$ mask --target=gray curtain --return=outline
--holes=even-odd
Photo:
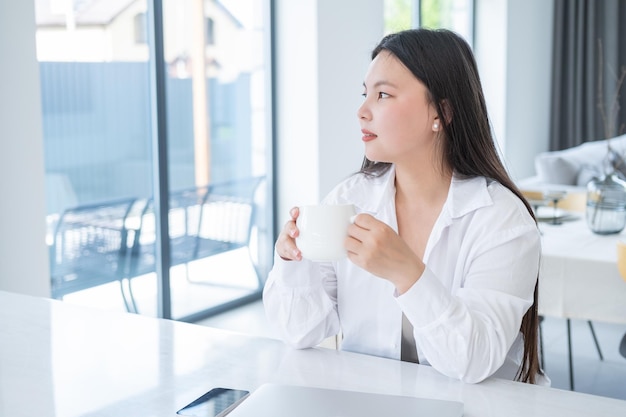
[[[587,141],[599,140],[626,132],[626,82],[621,89],[622,93],[618,103],[621,107],[615,121],[608,126],[602,116],[598,106],[599,100],[603,96],[607,114],[611,109],[611,99],[616,92],[617,80],[626,64],[626,0],[555,0],[554,16],[553,57],[550,150],[558,150],[575,146]],[[598,93],[600,80],[602,94]],[[598,58],[601,52],[603,59]]]

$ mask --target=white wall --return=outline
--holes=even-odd
[[[507,36],[507,2],[500,0],[476,0],[475,33],[474,51],[479,71],[494,135],[496,140],[499,144],[500,150],[504,153],[505,141],[506,113],[506,74]]]
[[[44,168],[39,75],[35,49],[34,1],[7,2],[3,0],[0,4],[0,54],[2,61],[0,68],[0,188],[0,290],[43,296],[48,296],[50,292],[48,258],[45,240],[45,221]]]
[[[339,2],[332,0],[276,0],[277,22],[275,34],[277,40],[276,75],[277,124],[275,128],[278,150],[276,160],[279,229],[288,217],[288,210],[293,206],[315,203],[325,196],[340,180],[359,169],[363,156],[363,149],[356,111],[362,100],[362,82],[370,60],[370,53],[383,34],[383,0],[343,0]]]
[[[537,153],[548,150],[551,113],[551,84],[553,21],[554,8],[553,2],[542,0],[509,0],[507,23],[507,35],[508,39],[506,61],[506,114],[505,155],[511,175],[516,179],[535,175],[534,158]]]
[[[503,154],[504,161],[514,180],[534,175],[534,158],[537,153],[548,149],[549,140],[551,68],[553,22],[553,2],[542,0],[476,0],[476,42],[475,51],[494,132]]]

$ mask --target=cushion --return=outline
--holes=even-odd
[[[594,176],[599,176],[610,170],[611,161],[615,162],[626,154],[626,134],[612,138],[598,141],[586,142],[578,146],[559,151],[545,152],[538,154],[535,159],[535,167],[540,182],[546,183],[570,185],[585,185]],[[626,163],[619,165],[619,174],[626,176]]]
[[[547,183],[558,184],[575,185],[577,182],[578,173],[580,169],[579,165],[576,164],[570,160],[559,155],[555,155],[548,151],[547,153],[541,154],[535,159],[535,167],[541,182]]]
[[[588,164],[583,164],[577,176],[576,184],[580,186],[586,186],[592,179],[597,178],[603,175],[603,170],[599,166]]]

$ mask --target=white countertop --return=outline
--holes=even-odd
[[[253,390],[265,382],[272,382],[455,400],[465,403],[465,416],[525,416],[582,416],[626,416],[626,401],[495,379],[472,385],[442,376],[430,367],[386,359],[319,348],[296,351],[273,339],[246,336],[201,326],[122,313],[114,313],[74,306],[59,301],[0,292],[0,416],[14,417],[127,416],[175,416],[176,411],[213,387],[223,387]]]

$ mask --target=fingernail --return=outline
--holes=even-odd
[[[349,220],[351,224],[355,224],[354,223],[356,219],[357,215],[354,215],[350,217]]]

